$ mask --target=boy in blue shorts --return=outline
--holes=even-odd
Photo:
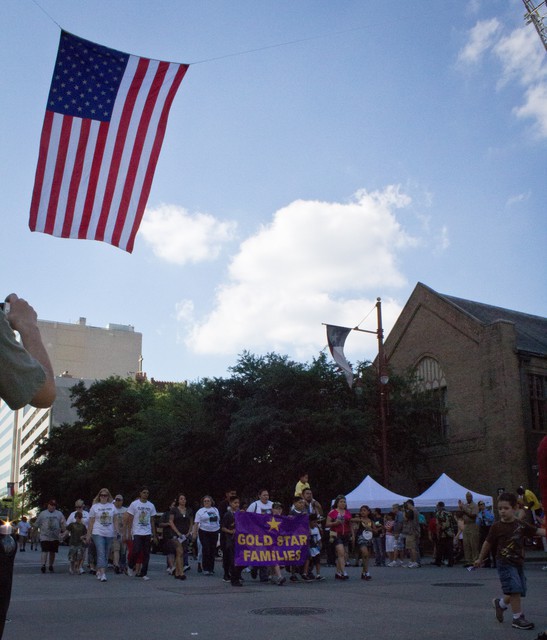
[[[513,614],[512,627],[523,630],[530,630],[534,628],[534,624],[526,620],[522,612],[521,600],[526,594],[526,577],[524,573],[524,538],[536,536],[545,536],[545,529],[538,528],[516,518],[515,511],[517,504],[517,498],[515,494],[509,493],[502,493],[498,499],[498,509],[500,521],[493,524],[474,564],[478,569],[488,557],[490,549],[495,547],[497,568],[501,584],[503,595],[493,600],[497,620],[503,623],[504,613],[510,604]]]

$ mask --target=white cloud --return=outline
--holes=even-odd
[[[370,193],[359,191],[351,202],[343,203],[298,200],[277,211],[271,223],[262,227],[257,233],[243,242],[229,265],[227,282],[217,289],[214,310],[204,319],[192,320],[193,309],[185,300],[178,308],[187,347],[200,354],[235,354],[245,349],[258,352],[277,351],[299,358],[308,358],[318,353],[325,343],[325,332],[321,322],[353,326],[374,306],[377,293],[387,287],[401,287],[407,282],[398,267],[398,256],[407,249],[416,246],[418,241],[405,232],[394,214],[396,209],[410,206],[410,198],[397,187],[388,187],[382,191]],[[400,312],[400,305],[388,299],[383,306],[387,326],[391,326]],[[359,358],[363,359],[363,345],[369,343],[374,354],[374,337],[369,341],[366,334],[358,334],[362,337],[356,342]],[[375,315],[368,320],[370,328],[375,328]]]
[[[174,205],[162,205],[153,209],[147,209],[140,227],[140,235],[150,244],[155,255],[169,262],[181,265],[209,261],[216,259],[221,251],[222,245],[233,240],[236,228],[236,223],[219,221],[210,214],[200,213],[191,214],[184,208]]]
[[[439,233],[437,233],[434,239],[435,244],[434,245],[433,254],[438,256],[445,252],[450,246],[450,240],[448,228],[445,224],[441,229]]]
[[[532,118],[535,122],[537,135],[541,138],[547,138],[547,83],[543,82],[531,87],[526,91],[525,98],[525,103],[521,106],[514,109],[514,113],[520,118]]]
[[[510,82],[518,82],[524,89],[523,103],[512,110],[517,117],[530,119],[534,121],[536,133],[542,138],[547,137],[547,64],[545,52],[535,30],[529,25],[515,29],[508,35],[503,35],[501,25],[496,18],[491,20],[478,22],[470,31],[468,43],[459,54],[458,60],[463,63],[470,64],[478,62],[486,51],[490,50],[501,64],[501,75],[498,82],[498,88],[502,88]]]
[[[497,35],[502,27],[496,18],[477,22],[475,26],[470,30],[468,42],[464,48],[460,51],[458,61],[465,63],[474,63],[479,61],[485,51],[487,51],[493,44]]]
[[[545,52],[534,29],[527,26],[513,30],[508,36],[501,37],[493,48],[493,52],[501,62],[503,71],[502,84],[511,80],[517,80],[521,85],[526,86],[533,84],[547,75],[547,66],[545,62]]]
[[[531,194],[532,193],[529,192],[525,193],[521,193],[516,195],[509,198],[506,203],[506,207],[509,208],[515,205],[526,201],[530,198]]]

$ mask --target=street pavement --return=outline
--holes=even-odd
[[[176,580],[165,573],[165,559],[158,554],[151,557],[148,581],[108,572],[108,582],[102,584],[91,575],[72,576],[68,572],[67,547],[61,547],[54,574],[40,574],[40,552],[28,550],[16,556],[12,598],[3,640],[19,640],[32,637],[42,640],[124,639],[141,640],[156,638],[207,640],[264,640],[285,638],[308,640],[338,639],[349,640],[407,640],[441,639],[452,640],[504,639],[522,636],[535,639],[539,630],[547,629],[547,571],[542,571],[541,556],[526,564],[529,593],[523,604],[526,617],[536,623],[536,630],[523,633],[510,627],[510,613],[503,624],[497,622],[491,600],[501,592],[495,569],[466,570],[461,565],[452,568],[432,566],[428,557],[420,569],[371,567],[372,581],[360,581],[360,568],[348,567],[349,581],[334,581],[334,568],[323,567],[325,582],[289,583],[281,587],[259,583],[245,573],[245,587],[237,588],[223,582],[221,561],[217,560],[216,576],[204,576],[196,572],[197,565],[193,562],[186,581]]]

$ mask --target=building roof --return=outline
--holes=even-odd
[[[472,317],[483,325],[487,325],[499,321],[511,322],[515,325],[517,351],[526,353],[547,356],[547,318],[542,317],[477,302],[437,293],[442,298]]]

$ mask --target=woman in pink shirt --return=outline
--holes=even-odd
[[[334,542],[336,555],[336,566],[337,570],[335,578],[341,580],[347,580],[349,577],[345,570],[346,550],[350,541],[354,542],[354,532],[351,523],[351,514],[347,509],[346,496],[338,495],[334,502],[334,507],[327,515],[326,527],[330,528],[331,534],[334,538]]]

